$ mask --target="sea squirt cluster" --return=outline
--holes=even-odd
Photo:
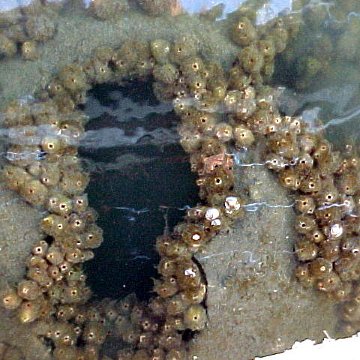
[[[34,246],[27,263],[27,278],[2,296],[2,303],[8,310],[16,310],[21,323],[35,323],[39,336],[54,346],[53,354],[55,359],[78,358],[97,358],[99,349],[106,337],[119,337],[131,346],[133,358],[182,358],[184,349],[183,335],[185,330],[198,331],[205,327],[207,319],[204,303],[206,295],[206,283],[200,267],[193,257],[218,232],[243,215],[243,200],[234,193],[233,160],[229,152],[230,146],[249,147],[254,141],[254,134],[242,122],[256,111],[256,88],[262,88],[261,67],[250,68],[251,58],[236,60],[230,80],[218,64],[206,62],[197,52],[196,44],[185,36],[171,43],[161,39],[150,42],[125,42],[119,49],[99,48],[87,62],[70,64],[61,69],[36,101],[27,103],[15,102],[10,104],[4,112],[4,125],[8,128],[10,144],[6,155],[10,163],[3,168],[3,177],[8,187],[20,194],[26,202],[44,211],[45,215],[39,225],[44,235]],[[111,81],[121,83],[135,78],[146,80],[151,74],[154,78],[154,92],[160,99],[173,100],[175,110],[182,120],[179,130],[183,147],[190,154],[192,167],[199,175],[198,183],[204,204],[189,210],[184,221],[176,226],[172,234],[165,234],[157,239],[156,246],[161,258],[158,268],[160,278],[154,282],[154,291],[157,295],[147,307],[130,297],[119,302],[105,300],[89,311],[88,304],[91,294],[86,284],[81,264],[93,258],[92,250],[102,243],[102,230],[95,224],[97,212],[89,208],[85,191],[90,177],[82,170],[77,151],[87,118],[76,108],[86,100],[86,92],[96,84]],[[251,47],[257,57],[262,57],[256,44]],[[118,359],[125,356],[120,350]]]
[[[206,286],[199,266],[191,257],[214,233],[213,226],[218,230],[220,211],[211,208],[206,211],[205,218],[212,233],[207,233],[208,228],[194,220],[179,225],[173,235],[164,235],[157,240],[157,248],[162,258],[158,267],[161,279],[155,280],[154,291],[159,295],[146,307],[131,296],[118,302],[105,300],[92,308],[88,305],[91,293],[86,284],[81,264],[93,258],[92,250],[102,243],[102,231],[95,223],[97,215],[95,211],[89,207],[85,191],[90,177],[82,169],[77,152],[86,121],[84,114],[76,109],[83,101],[90,86],[117,78],[118,82],[133,78],[145,78],[150,75],[155,64],[149,43],[125,43],[118,49],[99,48],[85,64],[71,64],[62,68],[36,102],[14,102],[8,105],[3,114],[3,122],[8,130],[9,145],[7,153],[8,164],[3,169],[2,176],[9,189],[15,191],[28,203],[43,212],[44,216],[39,225],[44,235],[34,246],[27,262],[26,279],[2,294],[2,305],[9,310],[16,310],[19,320],[25,324],[35,324],[36,332],[44,340],[44,344],[52,343],[54,359],[65,359],[98,358],[98,350],[105,340],[106,336],[120,338],[135,350],[125,350],[136,358],[143,356],[158,356],[170,359],[183,357],[184,346],[181,333],[188,329],[195,331],[203,329],[206,323],[206,312],[203,304],[206,294]],[[125,356],[121,350],[117,358]]]
[[[291,131],[291,124],[295,120],[285,117],[285,123],[281,129],[267,136],[267,140],[269,145],[268,166],[278,173],[281,184],[285,187],[296,192],[295,205],[298,214],[295,220],[295,227],[300,236],[295,245],[295,252],[300,264],[296,270],[296,276],[303,285],[309,287],[314,287],[344,305],[341,308],[344,329],[350,333],[358,330],[359,319],[347,310],[351,304],[355,306],[353,298],[356,297],[359,276],[359,203],[358,199],[359,189],[359,159],[352,151],[350,147],[344,157],[332,149],[331,144],[323,138],[304,127],[297,126],[297,131]]]

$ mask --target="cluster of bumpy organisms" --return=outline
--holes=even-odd
[[[288,47],[281,57],[282,74],[277,74],[289,86],[298,90],[312,92],[320,87],[323,82],[341,75],[340,81],[344,81],[345,77],[349,81],[357,81],[359,74],[357,66],[360,54],[359,50],[360,20],[358,15],[360,11],[360,2],[348,0],[328,1],[306,1],[300,0],[293,10],[303,12],[304,25],[300,34]],[[287,76],[291,71],[292,77]],[[340,69],[347,69],[341,72]]]
[[[39,56],[38,49],[39,45],[53,38],[56,31],[56,21],[57,15],[60,5],[38,1],[33,1],[29,6],[19,7],[7,12],[0,12],[0,59],[16,56],[19,52],[24,60],[36,60]]]
[[[359,204],[358,159],[350,155],[342,159],[320,135],[309,131],[301,119],[281,116],[276,110],[272,89],[264,84],[273,74],[275,56],[283,51],[300,26],[299,18],[292,15],[276,19],[259,28],[255,28],[255,12],[243,7],[234,16],[229,31],[232,41],[242,47],[230,70],[226,73],[219,64],[207,61],[198,53],[197,46],[189,37],[181,37],[171,43],[161,38],[150,42],[126,41],[117,49],[104,47],[97,49],[91,58],[82,63],[73,63],[62,68],[34,102],[12,102],[3,113],[3,124],[8,130],[9,145],[7,153],[8,164],[3,169],[2,176],[9,189],[15,191],[29,204],[37,208],[44,214],[40,226],[43,235],[33,247],[27,262],[26,278],[0,296],[2,304],[7,310],[15,310],[21,323],[34,325],[35,331],[52,353],[54,359],[110,359],[100,354],[104,341],[121,339],[126,347],[118,351],[116,359],[180,360],[186,358],[186,338],[206,327],[206,279],[194,256],[217,234],[244,215],[244,200],[234,190],[233,149],[247,149],[260,139],[265,140],[267,151],[265,165],[279,173],[280,184],[299,193],[295,203],[297,211],[296,228],[302,237],[296,242],[296,253],[300,262],[296,274],[302,283],[313,286],[344,303],[342,315],[348,326],[358,326],[360,322],[360,307],[358,299],[358,244],[359,226],[357,214]],[[148,304],[140,303],[131,295],[119,301],[106,299],[98,303],[90,303],[91,291],[86,285],[82,264],[94,257],[93,250],[102,243],[102,231],[96,224],[96,212],[89,207],[85,192],[90,176],[83,171],[77,152],[87,119],[78,107],[86,102],[87,91],[98,83],[130,81],[134,79],[153,80],[154,93],[160,100],[173,101],[175,113],[182,119],[179,125],[180,143],[190,156],[191,170],[197,173],[202,204],[189,209],[183,221],[175,227],[172,233],[159,236],[156,241],[156,248],[161,258],[158,267],[159,278],[153,281],[155,296]],[[122,4],[122,1],[93,1],[92,7],[97,17],[102,18],[102,3]]]
[[[360,268],[359,256],[360,250],[360,229],[359,224],[360,196],[360,158],[349,149],[345,156],[340,156],[339,152],[333,151],[331,144],[321,136],[319,132],[315,133],[307,128],[301,120],[297,118],[286,117],[282,118],[275,114],[270,117],[271,122],[266,129],[266,140],[268,152],[266,162],[268,167],[278,173],[280,183],[286,188],[296,192],[295,205],[297,215],[295,221],[295,227],[300,236],[296,241],[295,248],[295,254],[300,263],[296,270],[296,275],[301,284],[307,287],[314,287],[336,301],[343,304],[341,312],[344,322],[343,327],[346,332],[351,333],[360,329],[360,307],[358,297],[359,290]]]
[[[251,42],[246,43],[228,76],[217,63],[205,62],[197,52],[196,45],[185,36],[172,43],[162,39],[146,42],[127,41],[119,49],[99,48],[85,63],[74,63],[62,68],[40,95],[38,100],[30,103],[16,102],[10,104],[3,113],[3,123],[8,129],[9,147],[7,153],[9,164],[4,167],[2,174],[8,188],[15,191],[29,204],[40,209],[45,214],[40,224],[43,235],[34,246],[27,262],[27,273],[25,279],[1,296],[5,309],[16,310],[21,323],[35,323],[38,335],[52,348],[54,359],[99,359],[99,348],[107,338],[120,338],[130,346],[118,352],[117,359],[160,359],[173,360],[185,358],[185,333],[199,331],[205,328],[207,321],[205,302],[206,294],[206,283],[200,267],[193,257],[213,237],[243,215],[243,200],[234,192],[233,159],[230,153],[231,147],[248,148],[254,141],[254,133],[243,122],[255,114],[259,102],[270,90],[263,85],[263,79],[270,75],[275,54],[283,49],[287,31],[283,22],[276,21],[261,32],[251,36]],[[182,118],[179,127],[182,147],[190,154],[191,169],[199,174],[198,183],[203,204],[189,210],[183,222],[177,225],[172,234],[164,234],[157,239],[156,248],[161,257],[158,267],[160,278],[155,280],[154,291],[157,295],[146,307],[131,296],[118,302],[107,300],[93,306],[88,303],[91,293],[85,282],[82,263],[93,258],[92,250],[102,243],[102,230],[95,224],[96,212],[88,206],[85,190],[90,177],[82,169],[77,152],[87,118],[77,107],[85,102],[87,91],[95,85],[111,81],[121,83],[135,78],[146,80],[151,76],[154,80],[153,87],[158,99],[174,101],[175,112]],[[254,27],[242,13],[233,31],[234,42],[238,43],[244,25],[252,33]]]

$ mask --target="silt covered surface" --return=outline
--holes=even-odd
[[[263,166],[237,167],[237,185],[239,192],[249,192],[249,202],[268,204],[259,207],[257,211],[249,212],[225,233],[218,235],[197,258],[205,273],[208,285],[207,310],[209,319],[207,329],[196,336],[190,344],[190,359],[248,359],[278,352],[290,347],[297,340],[308,338],[319,340],[324,337],[324,329],[331,336],[335,336],[336,314],[332,303],[325,296],[303,288],[294,279],[293,272],[295,265],[293,246],[296,236],[293,227],[294,212],[291,206],[293,199],[277,182],[276,178]],[[159,18],[155,20],[134,12],[116,22],[97,22],[75,9],[64,14],[59,22],[56,37],[42,46],[39,60],[26,63],[19,58],[0,62],[1,106],[11,99],[31,95],[44,86],[59,68],[75,60],[83,60],[90,55],[93,49],[101,45],[116,46],[132,36],[135,31],[146,39],[162,38],[173,39],[181,33],[191,34],[197,38],[202,54],[209,58],[220,55],[222,63],[228,64],[237,50],[228,40],[221,28],[208,23],[204,24],[185,15],[176,20],[175,25],[168,19]],[[12,192],[0,188],[0,254],[1,288],[22,278],[25,271],[25,260],[33,244],[38,238],[38,225],[41,215],[39,211],[27,205]],[[16,319],[9,317],[9,313],[2,311],[0,315],[0,342],[14,343],[27,354],[26,359],[47,359],[43,347],[35,339],[33,326],[19,325]],[[250,155],[255,162],[260,162],[262,149],[258,148]],[[25,351],[30,348],[38,351]]]

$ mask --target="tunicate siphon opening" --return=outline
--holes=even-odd
[[[84,264],[90,287],[96,296],[118,298],[130,293],[135,292],[140,299],[150,298],[153,285],[152,277],[157,277],[156,266],[159,260],[155,247],[156,237],[171,229],[184,215],[187,207],[195,205],[198,201],[197,188],[195,184],[195,177],[190,170],[189,160],[179,144],[176,128],[179,120],[173,111],[171,103],[160,103],[154,96],[151,82],[134,81],[122,86],[110,84],[99,85],[90,90],[84,109],[89,118],[86,129],[86,135],[82,142],[80,154],[90,175],[91,180],[87,190],[90,205],[99,213],[98,225],[104,230],[104,241],[100,248],[95,249],[95,259]]]

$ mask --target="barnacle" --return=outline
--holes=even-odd
[[[0,294],[1,300],[1,304],[4,308],[9,310],[13,310],[19,307],[22,302],[22,299],[17,293],[14,289],[8,289],[4,291]]]
[[[30,323],[34,321],[40,316],[40,312],[41,306],[40,302],[34,301],[26,301],[22,302],[19,309],[18,310],[18,317],[20,322],[23,323]]]
[[[82,234],[83,245],[85,248],[89,248],[91,249],[96,248],[100,246],[103,240],[103,233],[101,228],[94,224],[92,224],[87,227],[86,231]]]
[[[66,66],[58,73],[58,78],[61,84],[69,91],[74,94],[88,89],[88,87],[85,74],[81,66],[74,64]]]
[[[162,65],[155,65],[153,72],[154,79],[160,81],[166,84],[171,84],[175,82],[179,75],[178,69],[173,65],[169,63],[166,63]]]
[[[175,279],[172,277],[168,277],[170,278],[165,278],[165,280],[164,281],[154,280],[154,290],[160,297],[164,298],[168,298],[173,296],[177,293],[179,289]]]
[[[332,262],[336,261],[339,258],[340,254],[340,247],[338,241],[328,241],[326,242],[321,244],[321,249],[319,253],[319,255],[323,258]]]
[[[271,36],[266,38],[258,41],[257,45],[259,50],[262,54],[264,58],[265,63],[271,63],[271,60],[272,62],[274,58],[276,53],[274,42]]]
[[[198,304],[196,305],[191,305],[186,311],[184,315],[184,325],[188,328],[194,331],[197,330],[201,330],[206,326],[207,318],[206,312],[203,306]]]
[[[63,215],[61,216],[67,215],[71,213],[73,204],[72,205],[72,200],[66,196],[60,193],[54,193],[48,198],[47,203],[47,209],[51,212],[58,215]]]
[[[247,46],[249,45],[256,40],[257,36],[257,32],[251,21],[247,18],[245,17],[241,17],[235,24],[232,29],[231,33],[231,37],[233,41],[237,44],[241,46]]]
[[[54,265],[58,265],[62,263],[64,259],[64,255],[61,249],[58,247],[54,245],[53,245],[49,247],[49,248],[46,255],[46,259],[52,264]]]
[[[41,291],[38,285],[35,281],[29,280],[23,280],[18,284],[17,288],[17,292],[20,297],[26,300],[35,300],[41,293]]]
[[[181,64],[183,60],[196,55],[196,47],[194,41],[188,37],[184,37],[175,41],[172,45],[170,49],[170,58],[174,63]]]
[[[314,217],[310,215],[300,215],[296,217],[295,224],[295,228],[299,233],[304,234],[312,232],[316,227],[316,222]]]
[[[104,342],[106,337],[106,333],[104,327],[100,322],[95,321],[91,321],[86,324],[84,329],[83,331],[82,338],[86,343],[99,345],[103,343]]]
[[[324,277],[316,282],[316,288],[321,291],[326,292],[328,293],[333,292],[341,288],[341,280],[339,276],[334,272],[332,271]]]
[[[302,264],[297,266],[295,271],[295,275],[302,286],[307,287],[312,287],[314,283],[314,279],[311,275],[309,271],[309,267],[307,263],[306,264]]]
[[[232,219],[236,219],[240,218],[245,215],[244,214],[244,209],[243,204],[244,206],[244,201],[238,197],[236,196],[228,196],[225,198],[224,205],[224,212],[226,216]]]
[[[312,260],[316,258],[319,250],[317,245],[310,241],[306,239],[302,238],[296,242],[295,248],[295,252],[297,257],[299,261],[307,261]]]
[[[181,233],[181,237],[185,244],[191,249],[196,250],[207,242],[208,238],[204,230],[200,225],[192,224],[183,224],[183,225],[180,232]]]
[[[10,39],[5,35],[2,33],[0,33],[0,57],[11,57],[15,55],[17,50],[15,42]]]
[[[164,64],[168,62],[168,58],[170,53],[170,46],[171,46],[169,42],[163,39],[156,39],[150,43],[151,53],[154,58],[158,64]]]
[[[301,185],[301,181],[298,175],[292,168],[284,170],[280,173],[279,180],[281,185],[289,189],[294,190],[298,190]]]
[[[67,220],[63,217],[58,215],[52,214],[49,215],[42,219],[41,223],[41,227],[43,231],[47,234],[51,236],[61,235],[65,233],[67,226]]]
[[[201,275],[199,267],[193,262],[191,261],[185,261],[178,264],[175,275],[180,289],[189,289],[196,288],[200,285],[201,281]]]
[[[20,193],[24,198],[26,201],[35,206],[42,205],[44,205],[48,194],[48,190],[45,185],[44,185],[38,180],[34,179],[24,183],[20,188]]]
[[[78,195],[82,193],[85,189],[89,181],[89,178],[87,174],[82,172],[76,172],[76,171],[72,173],[68,173],[64,174],[60,182],[60,187],[63,191],[66,194],[71,196],[72,195]]]
[[[242,49],[239,55],[239,60],[241,65],[246,72],[252,74],[259,73],[264,64],[264,58],[261,52],[254,46],[250,45]]]
[[[295,206],[298,211],[303,214],[313,214],[315,210],[315,202],[312,196],[302,195],[296,199]]]
[[[165,257],[163,257],[160,261],[157,267],[159,274],[160,274],[166,277],[167,276],[172,276],[175,274],[177,267],[176,261]]]
[[[230,141],[233,137],[233,130],[232,126],[227,123],[222,122],[217,124],[216,124],[214,128],[214,133],[217,139],[222,142],[226,142]]]
[[[35,60],[39,57],[38,50],[36,42],[32,41],[26,41],[22,43],[21,47],[21,51],[22,57],[26,60]]]
[[[2,175],[7,187],[12,190],[18,191],[27,183],[32,180],[32,179],[31,175],[27,173],[27,171],[16,166],[9,165],[5,165],[2,171]]]
[[[309,265],[309,270],[311,275],[318,279],[322,279],[329,275],[333,268],[333,266],[332,262],[322,258],[318,257],[310,262]]]

